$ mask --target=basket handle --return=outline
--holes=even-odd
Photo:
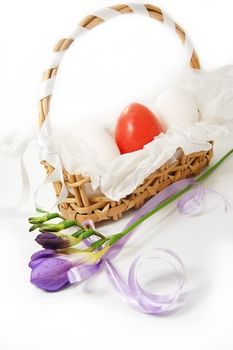
[[[168,26],[177,33],[177,34],[182,41],[187,52],[190,66],[195,69],[199,69],[200,66],[198,57],[183,29],[176,23],[163,11],[159,8],[148,4],[127,4],[123,5],[117,5],[109,7],[96,11],[91,15],[86,16],[79,24],[68,38],[59,40],[55,47],[51,59],[46,68],[47,68],[43,76],[43,80],[41,86],[39,101],[39,126],[41,127],[49,112],[49,106],[59,65],[65,52],[76,39],[83,34],[86,33],[93,28],[101,23],[124,14],[130,14],[128,13],[144,15],[151,17]]]

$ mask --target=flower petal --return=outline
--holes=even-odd
[[[42,250],[41,250],[35,253],[31,256],[31,260],[34,260],[40,258],[45,258],[50,257],[55,255],[55,254],[54,250],[50,249],[44,249]]]
[[[37,265],[32,269],[31,278],[31,283],[44,290],[49,291],[56,291],[60,289],[68,283],[68,279],[67,272],[72,268],[72,264],[69,261],[57,258],[58,257],[51,257],[44,260]]]

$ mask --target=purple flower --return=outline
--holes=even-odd
[[[73,251],[68,254],[60,254],[51,249],[44,249],[32,255],[29,265],[32,270],[31,275],[31,283],[44,290],[49,291],[56,291],[71,283],[74,283],[74,272],[72,275],[72,282],[70,282],[68,271],[69,273],[75,266],[76,270],[75,280],[79,282],[89,277],[99,269],[101,259],[109,249],[108,245],[100,251],[99,250],[91,252],[81,252],[74,248],[69,248]],[[77,278],[77,272],[79,277]]]
[[[48,249],[61,249],[69,247],[71,244],[70,240],[60,236],[57,236],[56,234],[48,232],[43,232],[37,236],[35,240],[38,244],[40,244],[43,248]]]
[[[41,250],[35,253],[31,256],[31,259],[29,263],[29,267],[33,269],[35,267],[46,258],[50,257],[55,256],[55,254],[54,250],[48,249],[43,249],[45,250]]]
[[[34,254],[31,258],[29,265],[32,269],[31,276],[31,283],[44,290],[49,291],[56,291],[62,288],[69,283],[67,273],[73,266],[73,264],[69,257],[65,258],[59,258],[59,256],[55,254],[54,250],[45,249]]]

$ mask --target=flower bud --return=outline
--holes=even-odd
[[[81,239],[73,237],[73,236],[63,234],[59,234],[48,232],[43,232],[37,236],[35,240],[39,244],[44,248],[47,249],[62,249],[67,248],[79,243]]]
[[[40,227],[41,231],[48,232],[58,232],[60,231],[77,225],[76,221],[70,220],[66,220],[68,221],[63,221],[57,224],[49,224],[41,225]]]
[[[39,217],[32,217],[28,219],[29,223],[34,224],[42,224],[52,219],[60,217],[61,216],[57,213],[47,213],[46,215]]]

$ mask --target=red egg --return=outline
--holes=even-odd
[[[141,104],[137,103],[133,103],[126,107],[123,111],[120,116],[117,123],[115,131],[115,140],[121,153],[121,154],[126,153],[132,152],[143,148],[145,145],[153,140],[155,136],[157,136],[162,132],[162,128],[160,123],[157,117],[145,106]]]

